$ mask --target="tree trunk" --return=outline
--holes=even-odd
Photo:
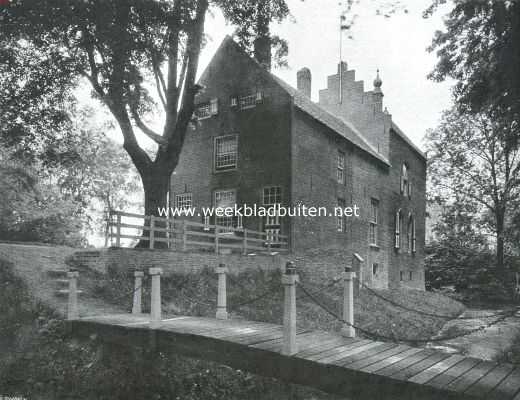
[[[496,226],[497,246],[496,251],[497,271],[504,272],[505,265],[504,264],[504,224],[505,216],[503,211],[497,211],[496,218]]]
[[[141,177],[143,185],[145,201],[145,215],[150,216],[159,216],[159,209],[163,209],[169,210],[168,197],[170,182],[171,171],[160,168],[154,165],[149,171],[148,173]],[[143,231],[143,237],[136,246],[140,248],[149,248],[150,244],[148,239],[150,231]],[[167,243],[155,241],[154,244],[154,248],[168,248]],[[166,237],[165,232],[154,232],[154,238],[162,238]],[[156,221],[154,226],[163,228],[167,226],[163,221]],[[145,220],[145,226],[150,226],[150,220]]]

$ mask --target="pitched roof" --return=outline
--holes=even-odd
[[[294,105],[306,113],[313,118],[317,120],[339,134],[353,144],[389,166],[389,161],[375,149],[351,123],[338,116],[332,114],[303,94],[298,90],[288,84],[271,73],[272,78],[293,98]]]
[[[377,151],[377,149],[371,144],[367,140],[352,123],[340,117],[329,112],[302,93],[268,71],[253,58],[251,57],[228,35],[223,41],[216,53],[217,55],[222,48],[228,45],[232,45],[242,54],[254,63],[284,90],[285,90],[292,99],[295,106],[313,118],[343,137],[357,147],[386,164],[390,166],[389,160]],[[426,159],[424,154],[399,128],[396,124],[392,122],[392,129],[400,136],[421,156]],[[208,71],[209,65],[200,78],[201,81],[205,79]]]

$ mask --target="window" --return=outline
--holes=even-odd
[[[262,92],[257,92],[249,95],[238,97],[239,108],[242,110],[251,108],[255,107],[257,103],[262,102],[263,98],[263,96]]]
[[[414,251],[415,223],[414,219],[412,214],[411,213],[408,220],[407,231],[407,251],[411,253],[411,252],[415,252]]]
[[[411,240],[411,252],[414,253],[416,252],[416,231],[415,218],[412,218],[412,224],[411,229],[412,231],[411,235],[412,239]]]
[[[372,271],[373,277],[377,277],[379,270],[379,264],[377,263],[373,263],[372,266]]]
[[[400,190],[402,195],[410,197],[411,199],[411,186],[409,176],[409,169],[407,163],[402,163],[401,177]]]
[[[213,98],[215,99],[212,99],[208,102],[197,105],[196,109],[195,114],[198,119],[205,119],[218,114],[218,98]]]
[[[339,150],[338,149],[337,158],[337,182],[341,184],[345,184],[345,153]]]
[[[409,280],[412,281],[413,279],[413,272],[411,271],[409,271]]]
[[[237,224],[236,218],[232,215],[225,215],[225,210],[231,207],[234,207],[236,203],[236,191],[233,189],[227,190],[215,191],[214,203],[215,207],[215,213],[219,209],[223,211],[219,211],[220,215],[215,214],[215,221],[216,225],[219,225],[230,229],[234,228]]]
[[[192,194],[190,193],[182,193],[184,194],[180,194],[176,195],[175,200],[175,204],[177,209],[188,209],[192,207]]]
[[[400,281],[404,281],[404,271],[400,271]]]
[[[395,215],[395,241],[394,243],[395,249],[399,249],[400,247],[400,240],[401,220],[401,209],[399,209]]]
[[[344,199],[338,198],[337,202],[338,206],[336,207],[341,208],[341,212],[337,214],[336,226],[336,230],[339,232],[344,232],[345,230],[345,216],[343,215],[343,211],[345,208],[346,204]]]
[[[379,201],[376,199],[371,199],[371,213],[369,229],[369,244],[377,245],[378,241],[378,231],[379,209]]]
[[[281,204],[282,198],[281,187],[277,186],[270,186],[263,189],[263,204],[267,209],[269,206],[273,206]],[[275,215],[270,215],[266,216],[265,225],[269,227],[276,226],[280,226],[280,219],[278,213]]]
[[[237,143],[238,139],[236,135],[228,135],[215,138],[215,171],[222,171],[236,168],[237,164],[237,150],[238,148]]]

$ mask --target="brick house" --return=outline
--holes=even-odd
[[[364,259],[359,272],[363,280],[374,287],[392,287],[405,286],[424,289],[424,261],[426,157],[397,126],[383,106],[382,82],[378,74],[372,91],[364,92],[363,81],[355,81],[355,72],[347,69],[346,62],[339,65],[336,74],[329,76],[326,89],[320,90],[318,103],[311,101],[311,73],[306,67],[297,73],[297,90],[276,77],[228,37],[223,42],[201,77],[200,83],[205,89],[196,97],[198,124],[187,133],[179,164],[172,176],[170,196],[172,206],[212,207],[249,204],[290,206],[299,204],[326,207],[329,211],[339,207],[358,205],[360,217],[323,216],[319,217],[213,217],[208,223],[266,231],[274,235],[278,232],[288,235],[292,252],[299,255],[316,248],[326,252],[343,252],[348,262],[355,251]],[[197,217],[203,223],[205,217]]]

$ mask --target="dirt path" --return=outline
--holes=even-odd
[[[462,354],[488,360],[494,360],[510,347],[513,340],[520,332],[520,308],[518,308],[515,315],[507,318],[484,330],[454,339],[437,343],[429,347],[437,348],[449,352]],[[475,319],[462,319],[460,318],[449,321],[438,334],[437,337],[448,336],[454,336],[460,333],[471,331],[497,320],[496,313],[505,310],[478,310],[472,309],[463,313],[461,317],[466,318],[470,317]]]

